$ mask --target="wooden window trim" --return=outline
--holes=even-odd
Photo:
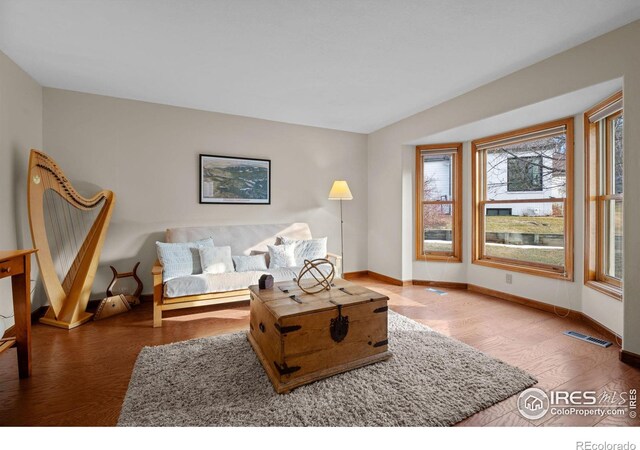
[[[462,143],[447,143],[443,144],[416,145],[416,177],[415,196],[416,200],[415,241],[416,260],[421,261],[449,262],[462,263],[462,188],[463,164]],[[422,162],[422,152],[430,152],[437,153],[454,149],[454,179],[452,184],[453,196],[453,201],[422,201],[423,194],[422,189],[424,178]],[[423,253],[423,217],[422,210],[423,204],[451,204],[453,213],[452,226],[453,252],[435,252]]]
[[[570,117],[479,139],[472,141],[472,264],[550,278],[574,281],[573,259],[574,255],[574,210],[573,206],[574,190],[574,119]],[[484,169],[484,159],[485,151],[478,148],[489,143],[512,138],[562,126],[565,126],[566,140],[566,193],[565,198],[526,199],[512,200],[485,200],[487,185],[486,174],[480,172]],[[554,266],[507,259],[484,256],[484,209],[487,204],[514,203],[525,203],[562,203],[564,207],[565,223],[565,268]]]
[[[604,275],[602,268],[603,249],[604,241],[601,237],[604,227],[604,201],[622,199],[622,195],[617,195],[611,191],[612,185],[610,178],[611,156],[610,152],[605,150],[604,161],[605,166],[605,180],[600,180],[602,173],[601,167],[602,159],[599,148],[601,140],[599,120],[593,121],[592,118],[622,99],[624,94],[620,91],[599,103],[584,113],[585,179],[585,196],[584,253],[585,257],[584,266],[584,285],[621,302],[623,298],[622,282],[615,278]],[[624,110],[617,110],[603,118],[608,120],[621,114]],[[604,195],[599,194],[604,186]]]

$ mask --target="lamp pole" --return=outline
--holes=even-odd
[[[341,238],[341,252],[340,256],[342,261],[340,273],[342,277],[344,274],[344,231],[343,208],[343,200],[352,200],[353,196],[349,188],[348,183],[344,180],[336,180],[333,184],[329,193],[329,200],[340,200],[340,216]]]
[[[341,231],[341,260],[342,258],[341,265],[341,274],[343,277],[344,273],[344,258],[343,237],[343,210],[342,206],[344,200],[340,199],[340,203]]]

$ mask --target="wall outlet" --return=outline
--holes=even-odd
[[[506,275],[506,284],[512,284],[513,280],[512,278],[512,274],[508,273]]]

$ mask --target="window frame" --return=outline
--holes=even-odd
[[[611,180],[612,171],[611,167],[613,152],[611,123],[620,115],[624,116],[623,101],[623,92],[619,91],[596,105],[584,113],[585,180],[585,194],[584,285],[615,299],[622,301],[623,295],[623,280],[607,275],[605,269],[606,264],[605,249],[605,216],[606,212],[605,203],[612,200],[623,200],[624,192],[620,194],[615,194],[615,180]],[[601,149],[604,140],[605,149]]]
[[[421,261],[452,262],[462,263],[462,187],[463,146],[462,142],[453,143],[421,145],[416,146],[416,170],[415,197],[416,203],[415,224],[416,228],[415,239],[416,260]],[[452,216],[452,252],[423,252],[424,240],[423,208],[424,204],[446,204],[451,205]],[[431,201],[423,199],[424,169],[422,155],[426,153],[435,155],[444,154],[453,154],[453,168],[451,172],[453,177],[451,185],[453,199],[448,201]]]
[[[472,264],[533,275],[569,281],[574,281],[574,209],[573,205],[574,195],[574,117],[569,117],[474,140],[471,144],[472,160]],[[520,136],[524,137],[563,126],[566,137],[565,170],[566,190],[564,198],[493,200],[486,200],[487,190],[485,164],[485,155],[487,150],[479,149],[481,145],[508,139],[515,139]],[[485,234],[485,208],[489,205],[502,203],[562,203],[564,207],[564,228],[565,256],[564,267],[497,257],[489,257],[484,254]],[[537,192],[541,191],[527,191],[526,193]]]

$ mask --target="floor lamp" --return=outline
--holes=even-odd
[[[340,210],[341,232],[341,256],[342,260],[341,275],[344,275],[344,268],[343,227],[343,215],[342,204],[343,200],[352,200],[353,198],[352,194],[346,181],[342,180],[336,180],[333,184],[329,194],[329,200],[340,200]]]

